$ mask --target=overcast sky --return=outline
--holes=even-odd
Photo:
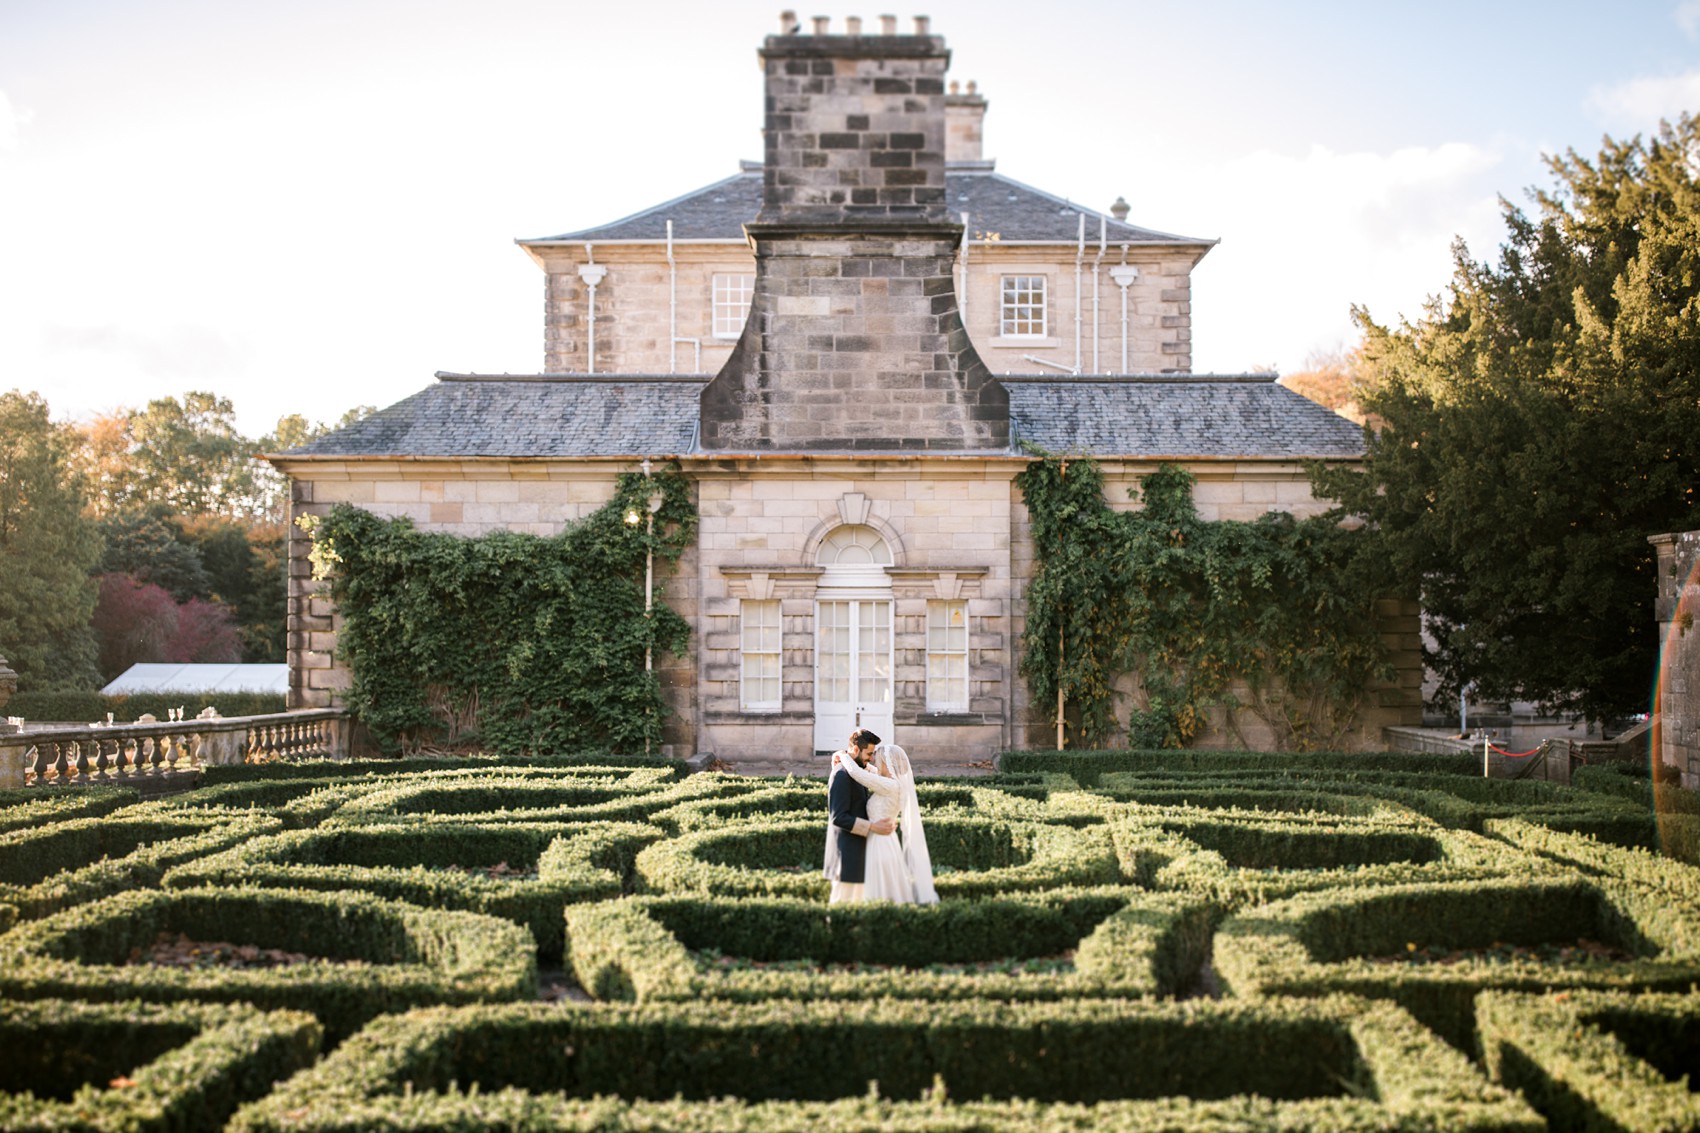
[[[244,431],[257,436],[290,411],[330,421],[355,404],[387,405],[431,382],[433,371],[535,372],[542,367],[542,273],[512,241],[601,224],[736,172],[738,159],[761,157],[760,40],[778,29],[779,0],[595,3],[573,0],[0,0],[0,387],[39,390],[62,420],[204,388],[232,398]],[[1541,155],[1656,130],[1660,118],[1700,109],[1700,0],[1562,2],[1130,0],[930,0],[924,8],[799,8],[799,15],[863,16],[927,14],[953,50],[951,77],[976,81],[989,100],[985,148],[1002,173],[1101,210],[1125,195],[1134,224],[1221,241],[1194,273],[1195,370],[1302,369],[1311,355],[1350,343],[1353,302],[1384,322],[1416,316],[1449,279],[1454,236],[1489,258],[1502,238],[1497,199],[1551,183]]]

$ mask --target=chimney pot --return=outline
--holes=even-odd
[[[846,17],[846,34],[853,36],[858,36],[862,34],[862,21],[860,17]]]
[[[967,86],[967,92],[971,95],[977,93],[977,82],[974,80],[969,80]]]
[[[923,15],[914,16],[914,33],[918,36],[924,36],[929,34],[930,17]]]
[[[784,10],[780,13],[781,35],[791,35],[796,34],[800,27],[794,10]]]
[[[1125,221],[1130,211],[1130,207],[1123,197],[1119,196],[1110,208],[1111,215],[1118,221]]]
[[[813,19],[813,30],[815,35],[825,35],[829,34],[830,24],[830,16],[815,16]]]
[[[880,15],[881,29],[881,33],[885,35],[894,35],[896,31],[897,16],[893,15]]]

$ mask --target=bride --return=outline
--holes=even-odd
[[[887,900],[899,903],[933,904],[938,902],[924,830],[922,825],[912,767],[903,748],[894,744],[881,744],[877,736],[863,728],[852,735],[850,749],[835,756],[835,773],[846,773],[870,792],[867,810],[870,822],[891,816],[899,829],[891,835],[869,835],[867,843],[863,900]],[[869,747],[873,750],[865,766],[854,757],[857,750],[867,756]]]

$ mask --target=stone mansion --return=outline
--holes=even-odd
[[[980,150],[986,98],[947,79],[948,48],[919,18],[911,33],[884,16],[876,29],[787,26],[759,49],[765,77],[764,159],[702,189],[601,226],[517,242],[544,272],[543,370],[535,375],[442,374],[421,392],[334,433],[269,459],[291,478],[295,514],[323,513],[342,501],[436,531],[472,536],[503,528],[549,535],[608,501],[618,474],[675,460],[694,484],[700,520],[695,544],[666,582],[666,601],[694,626],[687,655],[656,659],[668,705],[665,754],[710,752],[740,765],[833,750],[857,723],[904,744],[923,766],[1054,744],[1053,707],[1032,702],[1018,673],[1026,586],[1036,562],[1015,479],[1037,449],[1095,457],[1114,506],[1131,507],[1126,489],[1163,462],[1189,469],[1203,518],[1251,519],[1271,509],[1317,514],[1303,463],[1360,459],[1360,428],[1261,375],[1192,374],[1190,273],[1216,242],[1130,224],[1124,202],[1099,213],[1001,175]],[[305,536],[293,533],[290,598],[291,706],[332,705],[350,678],[337,653],[337,612],[307,572]],[[1415,605],[1389,604],[1383,612],[1400,676],[1366,701],[1352,744],[1379,749],[1382,727],[1421,718]],[[1258,721],[1217,719],[1204,744],[1258,743]]]

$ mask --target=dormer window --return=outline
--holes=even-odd
[[[717,339],[737,339],[742,334],[753,295],[754,274],[715,273],[712,278],[712,336]]]
[[[1046,313],[1046,277],[1039,275],[1011,275],[1001,277],[1000,322],[1000,335],[1006,337],[1042,338],[1047,334]]]

